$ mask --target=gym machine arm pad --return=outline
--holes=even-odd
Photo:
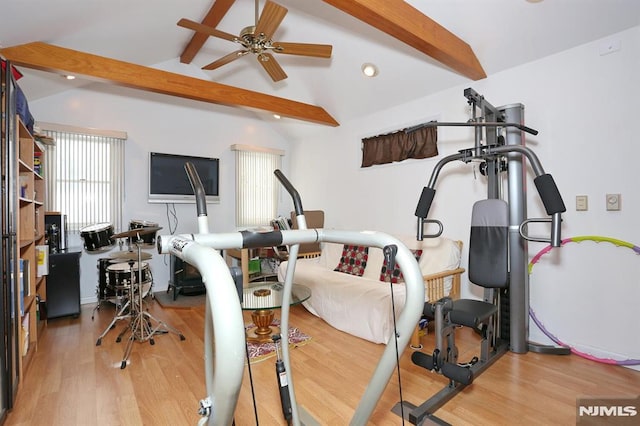
[[[542,200],[547,214],[552,215],[556,213],[562,213],[567,211],[559,191],[552,176],[549,174],[542,174],[533,179]]]
[[[418,204],[416,208],[415,215],[420,218],[426,218],[432,203],[435,196],[435,189],[428,187],[424,187],[419,200]]]

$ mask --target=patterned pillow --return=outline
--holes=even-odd
[[[383,264],[380,275],[380,281],[386,282],[388,281],[394,284],[403,281],[403,276],[400,270],[399,264],[396,260],[394,270],[389,270],[387,260],[385,257]],[[410,251],[414,254],[415,259],[419,262],[420,258],[422,254],[423,250],[419,249]]]
[[[345,244],[342,253],[338,266],[333,270],[357,276],[362,276],[366,267],[368,259],[368,247],[349,245]]]

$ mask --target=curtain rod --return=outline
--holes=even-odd
[[[364,138],[362,139],[368,139],[386,136],[394,134],[401,132],[405,133],[409,133],[413,131],[419,130],[420,128],[427,127],[433,127],[435,126],[429,124],[432,123],[437,123],[437,121],[433,120],[428,122],[408,127],[377,135]]]

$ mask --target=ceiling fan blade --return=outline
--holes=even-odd
[[[178,21],[177,25],[194,31],[223,39],[234,42],[238,41],[237,37],[233,35],[216,29],[209,26],[205,25],[183,18]]]
[[[202,19],[201,23],[215,29],[226,14],[235,1],[236,0],[216,0],[211,7],[206,16]],[[203,46],[208,39],[208,35],[196,32],[192,36],[180,56],[180,61],[183,63],[190,63]]]
[[[287,75],[278,63],[274,57],[274,56],[269,53],[262,53],[257,56],[258,61],[269,75],[275,83],[276,82],[287,78]]]
[[[275,52],[282,54],[298,55],[325,58],[330,58],[332,53],[332,45],[298,43],[274,42],[273,45]]]
[[[218,68],[235,60],[250,52],[246,50],[238,50],[226,55],[215,61],[201,68],[204,70],[212,70]]]
[[[254,33],[256,37],[259,37],[261,33],[264,34],[265,40],[270,40],[273,34],[277,29],[281,23],[288,11],[287,9],[277,4],[267,0],[256,26]]]

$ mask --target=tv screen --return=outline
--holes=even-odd
[[[219,159],[203,157],[150,152],[149,161],[149,180],[148,203],[195,203],[195,195],[184,167],[187,162],[191,162],[194,166],[205,189],[207,203],[219,203]]]

